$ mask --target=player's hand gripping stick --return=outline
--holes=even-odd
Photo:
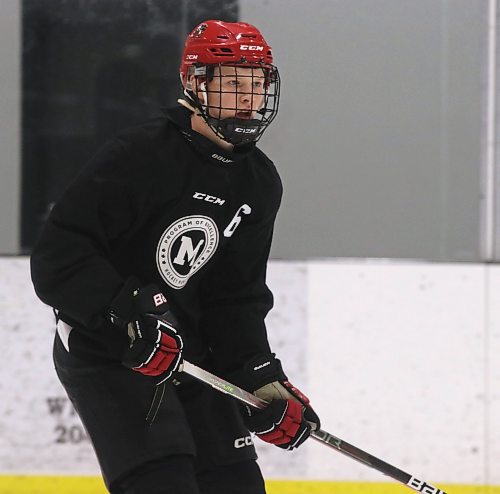
[[[280,360],[272,353],[261,353],[246,361],[240,368],[229,375],[229,379],[268,403],[264,409],[257,409],[247,405],[244,415],[244,421],[248,429],[253,432],[262,440],[287,450],[292,450],[300,446],[309,436],[312,430],[320,429],[320,419],[313,409],[308,398],[297,388],[290,383],[282,368]]]
[[[155,285],[149,285],[141,288],[137,288],[137,281],[131,277],[126,283],[112,304],[109,312],[112,323],[127,331],[128,343],[122,354],[122,363],[133,370],[147,376],[159,376],[161,380],[156,384],[160,384],[170,378],[177,369],[181,361],[183,341],[179,333],[179,324],[172,313],[165,297]]]
[[[446,494],[446,492],[403,471],[323,430],[319,429],[311,432],[311,437],[323,444],[353,459],[370,467],[395,480],[400,482],[415,491],[425,494]],[[217,390],[229,395],[238,400],[252,407],[261,409],[267,406],[268,402],[218,377],[213,374],[190,363],[185,360],[180,364],[178,370],[186,373],[211,386]]]

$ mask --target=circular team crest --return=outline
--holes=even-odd
[[[213,220],[206,216],[186,216],[174,222],[164,231],[157,247],[156,258],[158,269],[165,282],[174,289],[180,289],[184,287],[191,276],[195,273],[210,259],[217,249],[219,238],[217,226]]]

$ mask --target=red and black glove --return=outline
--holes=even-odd
[[[112,322],[119,327],[126,329],[129,340],[129,345],[124,351],[122,357],[122,363],[133,370],[148,376],[162,376],[158,384],[170,378],[180,365],[183,346],[182,338],[179,333],[179,325],[169,306],[166,298],[155,285],[148,285],[139,289],[137,280],[130,278],[113,301],[109,313]]]
[[[310,405],[309,399],[289,382],[282,369],[280,361],[272,354],[266,354],[257,356],[246,363],[240,371],[231,374],[230,380],[245,389],[252,392],[257,396],[269,402],[268,406],[264,409],[245,408],[244,419],[248,429],[256,433],[259,438],[284,449],[291,450],[297,447],[307,439],[312,431],[320,428],[320,419]]]

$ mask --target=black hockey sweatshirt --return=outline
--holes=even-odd
[[[61,320],[71,327],[68,344],[70,353],[91,362],[120,360],[126,336],[108,320],[107,313],[110,304],[128,277],[135,276],[144,284],[155,283],[162,289],[180,322],[185,342],[185,356],[197,362],[210,352],[216,369],[222,373],[231,372],[253,355],[269,351],[264,319],[273,302],[272,294],[264,282],[274,223],[281,199],[282,186],[274,164],[253,144],[228,152],[190,129],[190,111],[180,106],[166,111],[166,116],[119,134],[100,149],[54,206],[31,257],[32,280],[37,294],[42,301],[56,309]]]

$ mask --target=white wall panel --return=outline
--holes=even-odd
[[[334,434],[409,472],[434,481],[483,482],[485,467],[484,422],[485,405],[484,394],[484,267],[475,265],[360,263],[336,263],[318,262],[309,265],[309,312],[310,372],[314,377],[310,392],[322,414],[325,428]],[[310,469],[312,477],[382,480],[381,475],[351,461],[334,461],[329,451],[318,450]]]
[[[490,484],[496,485],[500,485],[500,266],[490,266],[488,269],[488,281],[486,285],[488,293],[486,307],[489,318],[486,328],[487,334],[487,359],[488,369],[485,377],[488,391],[487,396],[489,404],[485,418],[485,435],[487,444],[489,448],[489,454],[486,473]]]
[[[500,413],[500,303],[500,267],[487,265],[371,262],[271,262],[267,281],[275,294],[275,307],[267,321],[271,343],[291,380],[309,396],[322,419],[324,429],[404,470],[433,482],[484,484],[500,484],[500,428],[498,420]],[[0,301],[1,339],[4,349],[0,371],[0,473],[39,473],[100,474],[93,452],[80,423],[56,378],[51,359],[53,320],[51,311],[37,300],[31,285],[27,258],[0,258]],[[387,480],[382,475],[310,440],[298,452],[288,453],[258,442],[260,463],[267,478],[287,478],[345,480]]]
[[[2,364],[0,371],[0,473],[67,473],[75,474],[100,473],[93,452],[81,424],[56,377],[51,357],[54,328],[54,319],[51,310],[38,301],[31,285],[28,260],[24,258],[0,258],[0,311],[2,351]]]

